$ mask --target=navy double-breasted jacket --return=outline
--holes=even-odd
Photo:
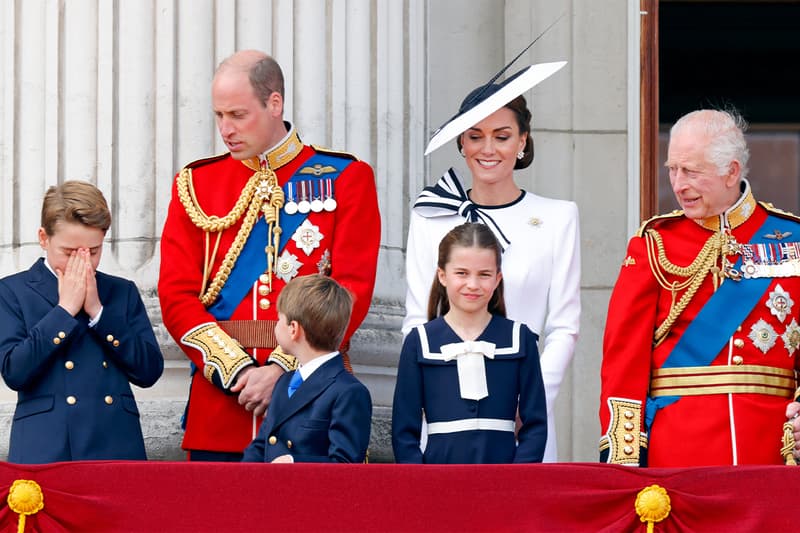
[[[96,272],[98,293],[103,309],[98,323],[89,328],[89,318],[83,311],[74,317],[58,305],[58,280],[40,258],[30,269],[0,280],[0,372],[7,385],[19,394],[11,430],[9,461],[19,463],[42,463],[72,460],[107,459],[146,459],[137,406],[129,384],[148,388],[162,375],[163,358],[137,288],[132,281]]]
[[[245,450],[243,462],[270,462],[278,456],[291,454],[295,462],[364,462],[370,435],[372,406],[368,389],[344,368],[341,356],[337,356],[318,367],[290,398],[287,392],[292,373],[285,373],[276,383],[269,409],[256,438]]]

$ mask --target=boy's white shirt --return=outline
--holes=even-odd
[[[297,370],[299,371],[304,382],[309,378],[311,374],[328,361],[339,355],[339,351],[335,351],[316,357],[303,365],[299,365]]]

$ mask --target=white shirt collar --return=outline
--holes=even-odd
[[[49,271],[57,278],[58,277],[56,273],[48,261],[46,254],[44,258],[44,264]]]
[[[339,355],[338,350],[327,354],[316,357],[304,365],[298,366],[298,370],[304,381],[308,379],[310,375],[325,363]]]

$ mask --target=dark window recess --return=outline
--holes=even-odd
[[[750,150],[750,180],[757,199],[773,202],[777,207],[800,214],[800,1],[767,2],[679,1],[662,0],[659,4],[659,120],[662,131],[659,144],[659,164],[665,161],[669,127],[682,115],[695,109],[736,107],[750,125],[747,137]],[[658,202],[660,212],[670,211],[676,207],[667,175],[662,166],[659,177]]]

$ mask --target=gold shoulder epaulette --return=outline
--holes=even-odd
[[[317,152],[327,155],[342,157],[356,161],[359,161],[359,158],[353,154],[348,152],[334,150],[326,147],[322,147],[317,145],[311,145],[313,149]]]
[[[215,162],[223,159],[229,156],[229,152],[225,152],[225,153],[213,156],[207,158],[199,159],[188,164],[183,168],[197,168],[207,164]]]
[[[794,214],[775,207],[772,203],[760,201],[758,203],[763,207],[770,213],[782,218],[794,221],[795,222],[800,222],[800,216]]]
[[[677,209],[669,213],[657,215],[650,218],[644,221],[636,233],[636,237],[642,237],[645,231],[650,225],[656,221],[661,220],[680,217],[684,215],[684,211]]]

